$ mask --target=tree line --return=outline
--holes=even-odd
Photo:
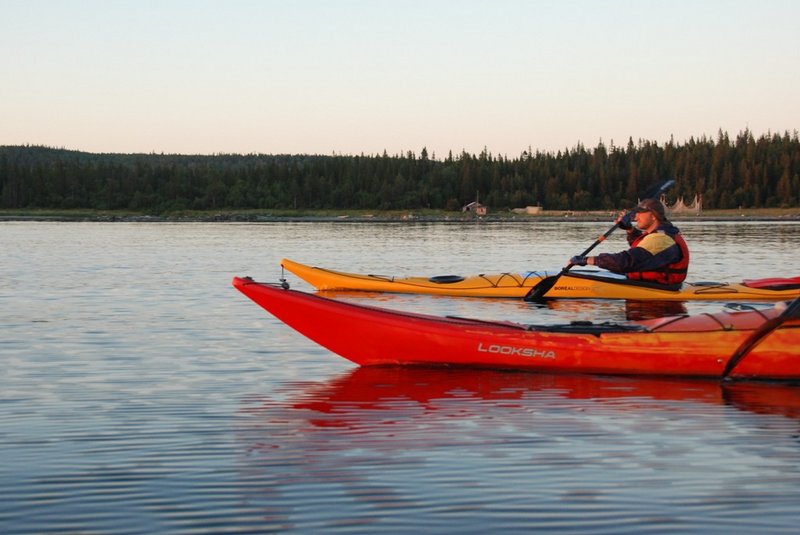
[[[800,207],[800,144],[797,131],[755,137],[746,129],[733,139],[720,130],[716,138],[692,138],[680,145],[672,140],[662,146],[652,141],[629,142],[623,147],[601,143],[592,149],[579,145],[558,152],[525,151],[518,157],[495,156],[486,150],[477,155],[464,152],[438,159],[423,148],[419,154],[381,155],[246,155],[100,154],[37,146],[0,146],[0,209],[74,209],[125,210],[154,214],[191,210],[282,209],[457,210],[477,198],[495,211],[538,204],[547,210],[612,210],[635,203],[639,195],[655,182],[675,178],[676,186],[669,191],[669,199],[685,198],[688,203],[700,194],[705,209]]]

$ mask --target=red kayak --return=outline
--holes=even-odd
[[[464,366],[549,372],[700,377],[722,377],[732,356],[737,353],[736,366],[728,370],[730,378],[800,380],[800,320],[796,315],[797,304],[763,310],[675,316],[620,324],[577,322],[564,325],[533,325],[418,314],[344,302],[236,276],[232,285],[280,320],[317,343],[361,366],[397,365]]]

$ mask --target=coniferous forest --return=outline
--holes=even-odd
[[[243,155],[99,154],[36,146],[0,146],[0,209],[69,209],[124,210],[155,214],[183,211],[266,209],[457,210],[477,197],[494,211],[539,204],[546,210],[610,210],[635,203],[640,193],[659,180],[676,179],[676,185],[669,193],[670,199],[702,197],[704,209],[800,207],[800,144],[797,131],[754,137],[750,131],[740,132],[734,140],[720,130],[716,139],[692,138],[681,144],[629,140],[624,148],[601,143],[589,150],[582,145],[556,152],[525,151],[518,157],[494,156],[487,151],[475,155],[464,152],[442,158],[425,150],[398,155]]]

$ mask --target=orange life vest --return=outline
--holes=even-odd
[[[667,285],[678,284],[682,282],[686,279],[689,262],[689,252],[688,247],[680,233],[676,233],[675,235],[671,236],[681,250],[682,256],[681,260],[663,267],[657,270],[640,272],[630,272],[625,275],[630,279],[654,282]],[[635,247],[646,235],[645,233],[634,241],[630,246]]]

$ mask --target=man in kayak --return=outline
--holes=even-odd
[[[617,221],[618,225],[627,231],[627,238],[631,247],[627,250],[617,253],[606,253],[588,257],[576,256],[569,261],[574,265],[593,265],[617,273],[625,274],[628,279],[646,281],[669,285],[679,284],[685,280],[689,263],[689,253],[688,248],[679,230],[666,218],[664,205],[658,200],[650,198],[641,201],[637,207],[632,210],[635,223],[635,229],[622,215]]]

